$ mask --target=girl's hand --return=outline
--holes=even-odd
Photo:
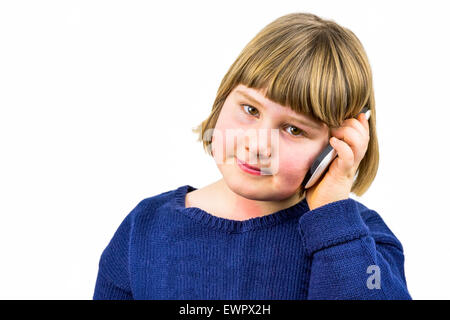
[[[366,152],[370,138],[369,131],[369,124],[364,113],[360,113],[357,118],[351,118],[344,121],[342,126],[336,129],[331,129],[330,145],[336,150],[337,156],[330,165],[327,172],[322,178],[306,191],[306,199],[310,210],[323,206],[329,203],[349,198],[350,192],[357,169]]]

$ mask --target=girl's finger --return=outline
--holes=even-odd
[[[355,153],[361,137],[361,135],[359,131],[352,127],[348,126],[346,126],[337,131],[335,131],[334,136],[338,139],[342,140],[348,144]]]
[[[365,114],[360,114],[358,117],[359,123],[361,123],[364,128],[366,132],[369,132],[369,123],[368,118],[367,120]]]
[[[353,169],[354,160],[354,156],[353,151],[349,145],[345,142],[341,140],[334,137],[333,136],[330,140],[330,144],[336,151],[338,155],[339,160],[338,158],[339,165],[345,172],[350,171],[352,167]]]

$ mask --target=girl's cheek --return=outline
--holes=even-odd
[[[308,166],[312,159],[303,153],[301,154],[294,154],[280,160],[280,168],[282,168],[283,175],[290,176],[297,176],[304,175],[307,170],[308,170],[309,166]]]
[[[244,133],[247,128],[251,122],[245,116],[241,115],[237,112],[232,112],[234,113],[228,114],[221,118],[220,124],[216,125],[216,129],[221,132],[220,133],[221,138],[216,140],[218,144],[222,145],[227,155],[235,154],[238,146],[244,144]]]
[[[213,146],[212,147],[215,153],[216,162],[223,164],[227,164],[228,159],[233,158],[237,154],[237,150],[241,139],[235,134],[236,130],[228,128],[233,128],[232,122],[222,122],[221,127],[216,127],[214,137],[212,142]]]
[[[250,116],[245,114],[244,112],[239,110],[239,108],[237,108],[233,113],[232,117],[234,122],[235,121],[238,124],[246,125],[252,123],[252,120]]]

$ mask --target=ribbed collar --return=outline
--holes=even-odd
[[[307,203],[306,198],[292,206],[270,214],[261,217],[257,217],[242,221],[227,219],[215,216],[197,207],[190,207],[186,208],[185,203],[186,193],[198,189],[189,185],[184,185],[174,191],[175,209],[185,215],[205,225],[217,230],[220,230],[232,233],[240,233],[252,230],[270,227],[284,222],[291,219],[298,218],[308,211],[310,210]]]

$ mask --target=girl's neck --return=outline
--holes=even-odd
[[[229,188],[224,179],[223,178],[198,190],[196,198],[209,213],[223,218],[242,221],[257,217],[265,216],[283,209],[291,207],[299,202],[298,197],[296,194],[289,198],[277,201],[252,200],[240,195]]]

